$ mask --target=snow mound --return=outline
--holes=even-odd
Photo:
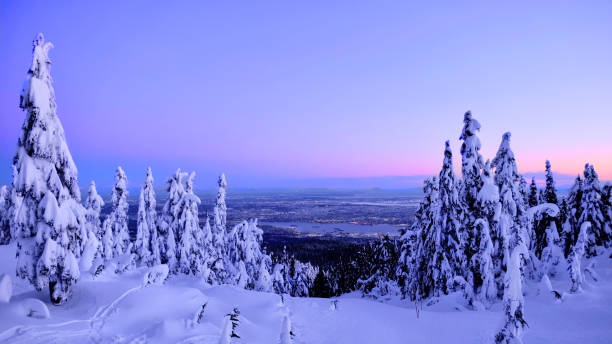
[[[151,267],[145,275],[143,279],[143,286],[156,285],[162,285],[168,277],[169,269],[167,264],[162,264]]]
[[[32,298],[28,298],[21,301],[21,306],[25,316],[40,319],[46,319],[50,318],[50,313],[48,308],[45,303],[37,299]]]
[[[9,303],[12,295],[13,288],[12,283],[10,276],[6,274],[2,274],[0,277],[0,302]]]

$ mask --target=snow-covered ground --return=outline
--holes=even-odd
[[[490,343],[501,321],[501,304],[494,305],[490,310],[478,311],[467,310],[459,293],[447,296],[430,306],[425,305],[418,319],[412,303],[397,299],[391,299],[384,302],[361,298],[356,295],[345,295],[337,299],[337,307],[333,307],[331,299],[285,297],[284,305],[279,295],[245,290],[230,286],[205,286],[199,279],[182,276],[170,278],[165,285],[141,287],[145,269],[139,269],[123,275],[103,274],[94,280],[84,276],[75,287],[73,298],[63,306],[52,306],[47,293],[34,291],[29,284],[16,278],[14,271],[15,244],[0,247],[0,273],[8,273],[13,279],[13,296],[10,303],[0,303],[0,343],[218,343],[227,314],[237,307],[240,311],[240,322],[236,330],[240,338],[235,338],[233,343],[266,344],[279,343],[283,319],[288,315],[296,343]],[[582,293],[573,295],[565,294],[563,302],[557,302],[548,290],[538,292],[540,285],[528,285],[525,301],[525,317],[529,325],[524,337],[524,343],[609,343],[612,336],[612,261],[607,253],[597,258],[596,270],[600,281],[595,282],[588,276]],[[41,319],[27,316],[23,301],[29,298],[37,299],[45,303],[50,312],[50,319]],[[562,292],[570,288],[565,272],[561,278],[551,280],[553,288]],[[208,303],[199,324],[195,320],[204,303]]]

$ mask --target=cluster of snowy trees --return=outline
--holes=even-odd
[[[168,198],[158,214],[151,168],[147,170],[145,180],[140,192],[137,219],[137,233],[133,242],[128,227],[127,176],[121,167],[117,168],[111,200],[112,212],[101,222],[100,213],[104,202],[95,185],[92,181],[83,205],[77,179],[77,170],[67,145],[62,125],[57,114],[48,53],[52,45],[39,33],[33,41],[33,57],[20,99],[20,107],[27,113],[13,163],[13,180],[10,187],[2,186],[0,190],[0,244],[17,242],[17,275],[27,280],[39,290],[49,288],[51,299],[56,304],[64,303],[71,295],[71,289],[82,273],[89,272],[96,275],[107,269],[120,273],[138,266],[152,267],[161,264],[166,264],[171,274],[185,274],[197,276],[211,284],[231,284],[247,288],[307,297],[318,269],[308,264],[288,257],[286,253],[273,265],[272,258],[261,249],[262,231],[257,225],[257,220],[243,221],[229,229],[227,223],[226,191],[227,185],[225,174],[218,178],[218,191],[211,221],[207,216],[201,225],[198,213],[199,199],[194,192],[195,173],[187,174],[178,170],[167,181]]]
[[[530,188],[519,173],[514,155],[510,146],[510,133],[505,133],[494,160],[485,161],[480,153],[481,144],[477,135],[481,125],[467,112],[464,117],[464,126],[461,134],[462,180],[455,176],[452,167],[452,153],[447,141],[440,175],[425,181],[424,189],[425,197],[418,209],[414,223],[401,237],[397,278],[403,295],[416,301],[438,296],[460,289],[474,308],[485,307],[498,300],[504,301],[507,324],[497,335],[496,342],[504,343],[519,338],[525,323],[522,307],[522,283],[527,278],[538,280],[560,273],[565,267],[564,260],[569,259],[569,268],[572,281],[580,279],[580,260],[583,254],[594,256],[610,245],[612,209],[610,205],[610,186],[601,187],[593,165],[586,164],[583,178],[578,177],[568,196],[560,199],[557,194],[550,163],[546,161],[546,187],[539,191],[533,179]],[[579,290],[579,284],[571,290]]]
[[[364,296],[368,295],[374,297],[398,293],[398,285],[396,277],[396,271],[399,258],[399,248],[398,241],[384,234],[379,240],[365,245],[359,253],[359,273],[360,277],[357,281],[355,286]]]

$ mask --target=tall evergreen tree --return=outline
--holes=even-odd
[[[201,274],[204,280],[211,284],[216,281],[212,280],[211,267],[215,264],[216,254],[214,248],[212,244],[212,230],[208,214],[207,213],[202,230],[201,242],[200,247],[202,248],[203,262],[203,267],[204,269]]]
[[[113,237],[113,250],[112,257],[118,257],[130,252],[131,250],[131,246],[128,228],[128,207],[127,198],[128,194],[127,187],[127,177],[123,169],[119,166],[116,171],[115,178],[115,184],[112,191],[111,201],[112,205],[112,211],[105,220],[104,223],[105,230],[111,229]]]
[[[193,181],[196,173],[192,172],[186,181],[184,191],[176,211],[178,222],[176,227],[177,233],[177,237],[179,238],[177,250],[179,263],[178,270],[185,274],[202,275],[204,270],[208,268],[205,264],[205,248],[201,246],[203,243],[203,233],[199,225],[198,210],[198,206],[201,202],[199,198],[194,194],[193,187]]]
[[[521,344],[524,328],[528,325],[524,318],[524,302],[522,282],[523,278],[523,263],[528,253],[524,243],[520,243],[512,249],[512,254],[508,262],[508,269],[504,281],[504,295],[503,299],[504,305],[504,323],[502,327],[495,337],[496,344]]]
[[[415,253],[415,265],[409,278],[409,285],[408,289],[412,300],[418,300],[433,296],[439,296],[449,291],[449,284],[453,279],[453,273],[450,261],[448,258],[441,245],[441,237],[440,228],[437,224],[439,209],[439,182],[437,176],[425,181],[424,189],[425,197],[421,204],[421,213],[418,219],[418,226],[417,249]]]
[[[477,134],[481,127],[479,122],[473,118],[469,110],[464,116],[464,126],[460,138],[463,142],[460,150],[462,158],[462,174],[464,185],[464,194],[462,196],[467,206],[469,212],[473,211],[476,206],[478,191],[483,183],[480,178],[481,171],[484,166],[483,158],[480,153],[481,144]]]
[[[51,62],[47,53],[53,45],[45,40],[43,34],[38,34],[33,42],[33,57],[21,95],[19,104],[26,114],[13,163],[13,180],[8,210],[11,232],[11,237],[17,240],[17,276],[26,279],[39,290],[49,288],[51,301],[56,304],[63,303],[69,299],[72,285],[78,280],[80,273],[76,259],[82,252],[86,236],[85,227],[85,211],[80,202],[80,193],[77,180],[77,170],[67,145],[63,128],[59,120],[50,70]]]
[[[103,237],[103,232],[101,224],[100,215],[102,207],[105,204],[102,198],[97,192],[95,181],[92,181],[89,186],[88,193],[85,203],[86,232],[88,233],[88,244],[90,247],[88,257],[83,257],[81,265],[83,271],[91,269],[92,265],[94,264],[94,260],[99,261],[95,264],[97,268],[102,264],[103,252],[103,248],[101,244]],[[84,264],[83,261],[87,261]]]
[[[544,191],[543,196],[546,202],[546,203],[550,203],[558,205],[558,200],[553,174],[551,170],[551,165],[549,160],[546,160],[545,165],[546,172],[545,175],[546,181],[546,185]]]
[[[475,214],[477,206],[477,195],[482,185],[481,172],[484,167],[484,161],[480,153],[481,143],[477,135],[481,127],[479,122],[473,118],[471,112],[469,111],[464,114],[464,125],[459,139],[463,141],[461,147],[460,151],[462,158],[462,182],[458,184],[459,188],[461,201],[464,205],[465,211],[465,215],[463,219],[463,226],[466,234],[465,241],[470,242],[475,240],[472,235],[474,232],[474,222],[476,219]],[[474,247],[465,244],[464,249],[465,259],[468,263],[474,253]]]
[[[409,289],[411,285],[410,280],[413,267],[416,266],[416,260],[417,238],[419,231],[419,226],[420,220],[418,220],[422,214],[423,207],[419,206],[415,214],[412,225],[401,234],[399,241],[399,259],[396,270],[396,275],[402,296],[403,297],[410,297],[411,293]],[[365,265],[363,262],[358,265]]]
[[[566,201],[565,212],[566,220],[563,224],[563,238],[564,254],[566,257],[570,254],[571,250],[579,235],[581,223],[579,221],[581,217],[582,213],[583,182],[580,176],[577,176],[574,183],[570,189],[567,196],[564,200]]]
[[[227,240],[227,207],[225,202],[227,183],[225,174],[221,174],[218,180],[218,190],[214,207],[213,212],[212,239],[212,244],[214,248],[215,255],[214,262],[211,267],[211,280],[215,283],[225,283],[230,274],[226,271],[229,267],[230,263],[227,258],[226,242]]]
[[[100,216],[101,210],[105,203],[100,195],[98,194],[95,182],[93,180],[90,184],[87,197],[84,205],[86,209],[86,215],[85,215],[88,231],[91,231],[97,235],[100,240],[102,239],[103,232],[102,232]]]
[[[604,211],[604,205],[602,199],[602,194],[599,179],[593,165],[586,164],[584,172],[584,181],[582,189],[582,197],[580,205],[582,211],[578,223],[581,224],[588,221],[591,225],[586,250],[587,257],[594,256],[598,254],[597,246],[604,246],[608,247],[611,234],[609,224],[605,222]]]
[[[510,146],[510,140],[511,134],[508,132],[503,135],[501,143],[495,158],[493,160],[491,166],[495,168],[494,182],[498,186],[501,204],[501,210],[498,225],[492,236],[493,243],[495,247],[499,247],[498,256],[495,260],[497,264],[496,269],[498,271],[501,263],[501,269],[505,272],[507,265],[507,260],[512,249],[522,243],[528,246],[529,237],[526,232],[525,206],[518,189],[520,177],[513,152]],[[498,286],[502,289],[504,282],[498,279]]]
[[[556,267],[562,260],[563,256],[562,250],[560,246],[560,238],[555,221],[550,221],[545,233],[545,238],[546,242],[544,247],[540,256],[541,261],[540,274],[540,278],[546,275],[555,276],[557,272]]]
[[[177,236],[179,219],[178,218],[178,208],[180,205],[184,191],[184,187],[182,179],[186,175],[179,169],[166,181],[166,189],[168,197],[162,209],[159,219],[159,244],[162,264],[168,264],[169,269],[172,273],[177,271]]]
[[[464,213],[462,204],[460,201],[457,188],[457,181],[454,174],[452,162],[452,153],[449,142],[450,141],[446,141],[442,168],[439,174],[439,211],[436,226],[438,226],[441,235],[440,244],[450,263],[453,275],[459,275],[464,276],[467,265],[464,254],[465,233],[462,226]]]
[[[272,285],[272,279],[269,272],[269,268],[266,260],[261,260],[258,274],[258,278],[255,284],[254,289],[258,291],[268,292],[272,290],[273,286]]]
[[[571,286],[570,293],[576,293],[582,291],[582,285],[584,278],[582,273],[581,262],[583,256],[584,256],[586,247],[588,243],[589,233],[591,227],[591,223],[587,221],[582,223],[580,231],[576,242],[572,249],[572,251],[568,258],[568,269],[570,273]]]
[[[538,205],[539,204],[538,189],[535,181],[535,177],[532,177],[531,183],[529,188],[528,201],[528,206],[530,207],[534,207]]]
[[[261,243],[263,239],[263,231],[257,226],[257,219],[253,219],[248,221],[243,221],[232,228],[227,237],[227,250],[230,263],[237,268],[240,261],[244,264],[247,280],[246,286],[253,289],[256,281],[257,281],[260,268],[260,263],[264,258],[261,249]],[[234,276],[231,280],[237,280],[239,276]]]
[[[322,268],[319,269],[314,280],[312,292],[312,297],[328,298],[334,295],[330,284],[329,279]]]
[[[137,231],[136,240],[134,248],[139,262],[148,266],[156,265],[161,263],[161,259],[159,245],[155,192],[153,185],[154,181],[151,168],[149,167],[146,172],[145,182],[141,188],[139,199],[139,204],[137,218]]]
[[[497,247],[494,246],[491,236],[491,228],[497,228],[501,211],[501,205],[497,186],[493,183],[489,161],[486,161],[482,177],[483,185],[478,194],[478,205],[476,213],[477,218],[475,225],[474,242],[468,243],[477,249],[470,262],[470,267],[468,277],[468,283],[473,289],[471,294],[474,299],[485,304],[493,301],[498,297],[502,297],[495,282],[502,277],[501,264],[495,264],[494,260],[499,257],[496,253],[501,250],[500,244],[500,240],[496,240]]]

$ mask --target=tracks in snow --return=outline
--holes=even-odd
[[[142,289],[142,286],[139,286],[129,289],[106,306],[100,307],[90,319],[76,320],[72,320],[60,323],[37,325],[30,325],[16,326],[6,330],[0,334],[0,342],[5,343],[64,343],[66,339],[82,338],[82,342],[91,342],[98,343],[102,341],[101,336],[101,332],[105,324],[108,317],[116,310],[118,305],[129,295]],[[118,343],[145,343],[137,338],[128,341],[125,338],[117,337],[111,342]]]

